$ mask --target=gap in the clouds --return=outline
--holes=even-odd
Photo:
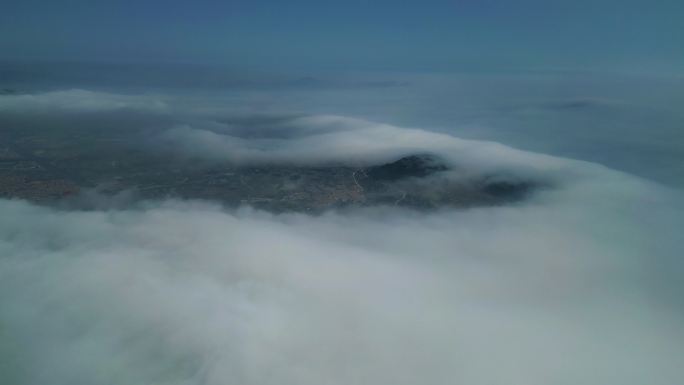
[[[275,212],[293,211],[314,213],[335,209],[384,205],[436,210],[442,207],[468,207],[510,204],[522,201],[538,190],[553,184],[544,175],[519,171],[514,161],[496,160],[502,150],[523,158],[527,155],[496,145],[462,141],[451,136],[339,116],[292,114],[239,114],[181,108],[152,95],[124,95],[81,90],[66,90],[35,94],[5,94],[0,101],[0,121],[6,129],[2,133],[5,145],[0,156],[0,177],[3,181],[2,196],[47,204],[56,203],[66,206],[120,206],[128,202],[155,199],[195,199],[216,201],[231,207],[250,206]]]

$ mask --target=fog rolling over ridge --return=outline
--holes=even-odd
[[[74,89],[14,93],[0,96],[2,198],[0,215],[0,379],[11,384],[436,384],[676,384],[684,375],[684,312],[680,231],[684,226],[682,190],[594,163],[519,150],[491,141],[466,140],[441,132],[332,113],[312,104],[309,110],[276,100],[261,111],[231,94],[160,90],[143,93]],[[430,155],[441,163],[415,172],[387,185],[401,194],[419,185],[424,196],[460,194],[485,179],[536,186],[521,199],[464,205],[411,206],[399,201],[355,201],[365,193],[360,173],[416,155]],[[271,210],[258,206],[270,188],[278,199],[292,199],[294,210]],[[210,189],[221,197],[233,188],[249,199],[236,206],[200,195]],[[309,199],[298,200],[286,191],[325,196],[323,209],[308,212]],[[302,89],[280,90],[296,99]],[[246,99],[264,97],[247,91]]]
[[[684,107],[684,1],[680,0],[491,0],[429,1],[135,0],[9,0],[0,6],[0,385],[675,385],[684,383]]]

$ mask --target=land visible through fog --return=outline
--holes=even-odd
[[[149,151],[138,145],[123,131],[92,130],[87,127],[73,127],[64,130],[14,129],[10,126],[2,131],[0,154],[0,197],[19,198],[45,204],[73,201],[92,192],[105,196],[127,195],[131,199],[177,198],[214,200],[232,206],[246,205],[278,212],[287,211],[313,212],[333,208],[379,205],[406,206],[423,209],[437,208],[443,205],[461,207],[509,203],[522,199],[536,187],[532,182],[509,181],[490,175],[454,180],[440,176],[458,171],[445,164],[438,156],[430,154],[413,154],[372,165],[353,166],[353,160],[323,165],[302,165],[271,162],[256,164],[236,164],[226,161],[209,161],[184,157],[161,151]]]

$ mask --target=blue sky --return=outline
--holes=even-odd
[[[9,60],[47,60],[123,62],[170,62],[212,64],[237,68],[323,70],[355,70],[426,71],[536,69],[618,70],[638,72],[679,72],[684,66],[684,3],[680,0],[643,1],[623,0],[535,1],[469,0],[453,1],[280,1],[272,0],[250,1],[159,1],[5,0],[0,19],[0,57]]]

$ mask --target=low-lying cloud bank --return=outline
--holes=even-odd
[[[424,153],[435,153],[445,160],[466,170],[491,171],[496,168],[515,168],[516,172],[529,170],[557,172],[559,168],[566,168],[571,162],[540,154],[516,150],[498,143],[460,139],[447,134],[401,127],[342,116],[291,114],[245,114],[230,108],[205,110],[201,108],[185,105],[182,99],[160,95],[123,95],[81,90],[67,90],[36,94],[0,95],[0,121],[10,127],[40,133],[81,127],[81,134],[114,136],[119,140],[146,146],[147,151],[163,152],[201,160],[225,162],[242,165],[265,164],[287,164],[309,166],[344,164],[363,166],[392,161],[403,156]]]
[[[34,113],[39,112],[55,113],[74,112],[78,113],[99,112],[122,110],[164,111],[167,107],[165,103],[157,98],[143,95],[138,96],[117,94],[76,89],[37,93],[18,93],[0,94],[0,112]]]
[[[671,385],[684,377],[684,316],[680,231],[684,226],[682,194],[600,166],[514,150],[499,144],[464,141],[444,135],[337,117],[291,117],[270,132],[255,138],[220,119],[183,115],[186,122],[153,133],[182,137],[195,156],[219,157],[238,152],[240,161],[339,162],[346,153],[358,161],[428,150],[476,172],[503,171],[523,176],[537,175],[559,183],[518,205],[424,213],[384,207],[317,215],[275,215],[249,209],[228,210],[206,202],[152,201],[129,208],[101,211],[63,211],[10,200],[0,200],[0,370],[1,381],[14,384],[293,384],[638,384]],[[209,135],[209,140],[192,143],[196,136]]]

